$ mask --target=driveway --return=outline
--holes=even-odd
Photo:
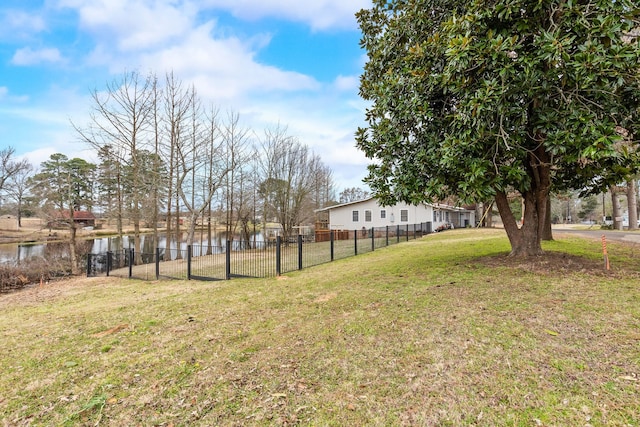
[[[640,243],[640,231],[634,231],[602,230],[595,227],[592,229],[575,229],[570,226],[557,225],[559,226],[554,226],[553,231],[554,234],[569,234],[576,235],[587,238],[597,239],[601,239],[602,235],[605,235],[607,241],[617,241],[631,243]]]

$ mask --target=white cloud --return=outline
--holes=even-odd
[[[6,111],[8,103],[13,103],[18,105],[26,102],[29,100],[29,96],[27,95],[16,96],[11,93],[8,87],[4,86],[0,86],[0,100],[8,101],[2,106],[4,107],[2,111]]]
[[[189,1],[147,0],[61,0],[58,6],[76,9],[80,20],[80,27],[91,33],[104,43],[113,43],[118,50],[126,52],[140,50],[160,46],[188,32],[196,18],[197,10]]]
[[[11,60],[11,64],[23,66],[33,65],[45,62],[52,63],[57,63],[62,62],[62,57],[58,49],[54,48],[47,48],[38,50],[34,50],[28,47],[17,50]]]
[[[342,91],[353,91],[358,89],[359,85],[359,76],[344,76],[340,75],[335,79],[334,84],[337,90]]]
[[[210,22],[194,29],[173,44],[163,48],[135,54],[129,54],[110,51],[108,46],[102,44],[91,54],[91,63],[107,65],[113,74],[118,74],[127,69],[151,70],[160,73],[172,71],[180,78],[190,83],[194,83],[201,96],[219,100],[227,100],[246,96],[250,93],[267,93],[275,91],[285,91],[314,90],[319,89],[319,83],[311,77],[299,73],[281,70],[275,67],[255,62],[255,44],[264,45],[264,38],[257,37],[246,42],[234,37],[214,39],[211,35],[214,29],[214,23]]]
[[[32,34],[41,32],[46,29],[46,24],[44,18],[36,12],[29,12],[18,10],[0,10],[0,36],[5,42],[10,39],[22,39],[31,36]]]
[[[301,22],[317,30],[356,29],[354,13],[361,8],[369,6],[370,0],[315,0],[310,2],[288,0],[57,0],[57,6],[77,11],[83,46],[91,45],[91,53],[72,62],[80,67],[90,65],[95,87],[100,88],[111,78],[102,72],[119,75],[127,70],[153,71],[163,80],[165,72],[173,71],[185,84],[193,84],[205,103],[212,102],[223,110],[239,111],[244,122],[259,135],[267,127],[279,122],[289,127],[290,133],[312,148],[333,171],[339,186],[362,186],[359,182],[366,172],[367,159],[355,148],[354,133],[364,117],[357,95],[358,76],[337,75],[330,84],[322,84],[312,76],[282,69],[256,60],[258,53],[271,42],[270,35],[237,33],[231,28],[221,28],[216,20],[209,20],[212,11],[227,10],[240,19],[271,18]],[[28,112],[49,148],[29,151],[28,155],[38,163],[54,152],[87,158],[86,153],[77,153],[79,146],[68,143],[77,139],[69,125],[69,118],[82,127],[85,123],[90,105],[87,79],[78,84],[78,93],[50,95],[45,99],[39,97],[39,105]],[[63,61],[60,52],[55,49],[36,51],[26,48],[15,53],[14,63],[23,65],[46,61]],[[0,87],[0,98],[9,96],[6,89],[4,96]],[[65,105],[64,112],[57,109],[59,105]],[[45,109],[44,102],[55,107]]]
[[[355,13],[360,9],[370,7],[371,0],[316,0],[312,1],[290,0],[205,0],[205,4],[218,8],[229,10],[235,16],[242,19],[255,20],[266,17],[286,19],[307,23],[313,30],[324,30],[334,28],[347,28],[351,29],[356,27]]]

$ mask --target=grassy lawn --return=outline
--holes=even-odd
[[[603,272],[600,242],[562,236],[544,248],[552,254],[531,262],[504,262],[509,243],[501,230],[453,230],[276,278],[212,282],[176,281],[147,282],[112,278],[82,278],[0,296],[0,421],[5,425],[160,425],[164,426],[217,425],[477,425],[482,426],[591,425],[640,426],[640,247],[609,244],[612,271]]]

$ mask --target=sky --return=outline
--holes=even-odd
[[[100,91],[127,72],[153,73],[161,77],[171,71],[184,83],[193,84],[202,100],[217,106],[220,110],[238,112],[242,124],[260,136],[264,130],[278,125],[287,126],[288,133],[313,149],[332,170],[337,191],[350,187],[367,188],[362,182],[369,161],[355,146],[354,134],[359,126],[364,126],[366,102],[358,97],[359,76],[366,59],[359,46],[360,34],[355,17],[356,11],[370,6],[370,0],[2,0],[0,4],[0,148],[13,147],[19,157],[28,159],[35,167],[56,152],[96,162],[92,151],[80,141],[71,123],[82,127],[89,124],[92,91]]]

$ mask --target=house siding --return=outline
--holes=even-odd
[[[404,203],[399,203],[393,206],[381,206],[376,199],[371,198],[365,200],[334,206],[324,209],[329,212],[329,228],[335,230],[357,230],[365,228],[396,226],[424,223],[432,223],[431,229],[435,231],[439,226],[449,223],[457,227],[463,227],[469,225],[474,225],[475,212],[442,205],[433,205],[429,204],[411,205]]]

